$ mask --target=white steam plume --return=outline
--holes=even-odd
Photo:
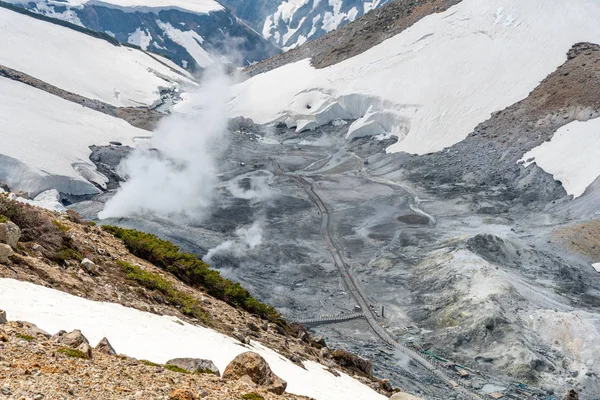
[[[213,257],[217,254],[222,253],[227,253],[237,257],[244,256],[248,251],[253,249],[262,244],[262,224],[260,220],[258,220],[248,227],[241,227],[236,230],[236,239],[232,240],[228,240],[209,250],[203,259],[206,262],[211,262]]]
[[[215,187],[218,182],[216,160],[226,147],[228,114],[227,103],[229,96],[230,79],[217,66],[204,72],[203,82],[197,92],[189,95],[189,111],[184,114],[173,114],[162,121],[153,135],[150,148],[137,147],[119,166],[118,172],[127,179],[115,195],[106,204],[104,210],[98,214],[100,219],[152,214],[163,217],[183,217],[188,219],[199,220],[205,216],[211,204]]]

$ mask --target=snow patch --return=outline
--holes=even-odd
[[[10,320],[21,320],[30,322],[51,333],[66,330],[80,329],[93,345],[106,336],[118,352],[140,359],[145,359],[158,363],[164,363],[170,359],[178,357],[194,357],[211,359],[222,372],[235,356],[246,351],[254,351],[264,357],[274,372],[288,383],[287,392],[311,397],[320,400],[344,400],[349,399],[382,400],[387,399],[361,383],[342,373],[337,377],[326,371],[322,365],[309,361],[303,362],[306,369],[299,367],[281,355],[255,342],[246,347],[229,337],[207,328],[191,325],[171,316],[160,316],[125,307],[118,304],[92,301],[30,283],[2,278],[0,282],[0,309],[5,310]]]
[[[19,82],[0,78],[0,167],[0,180],[5,181],[14,190],[19,190],[35,195],[49,189],[56,189],[61,192],[78,195],[98,193],[99,189],[92,182],[101,185],[106,182],[106,178],[97,172],[94,165],[89,161],[90,145],[108,145],[110,141],[118,141],[127,145],[133,145],[133,137],[144,136],[149,133],[132,126],[122,120],[94,111]]]
[[[129,106],[152,105],[159,97],[161,87],[175,86],[181,83],[191,82],[141,51],[123,46],[115,46],[103,40],[60,26],[26,16],[0,7],[0,27],[2,27],[2,51],[0,51],[0,64],[25,73],[65,90],[73,92],[91,99],[96,99],[117,106]]]
[[[152,12],[157,13],[162,10],[175,9],[201,14],[207,14],[211,12],[220,11],[224,9],[219,3],[213,0],[196,0],[192,1],[182,0],[86,0],[32,0],[37,4],[49,1],[50,3],[65,7],[80,7],[84,5],[96,5],[111,8],[118,8],[125,12]],[[26,4],[32,2],[31,0],[8,0],[8,2],[15,4]]]
[[[327,68],[314,69],[308,60],[302,60],[253,77],[235,87],[235,97],[231,103],[234,115],[248,117],[261,124],[275,122],[297,114],[298,128],[313,128],[330,118],[316,118],[313,113],[300,113],[289,108],[310,91],[325,93],[331,109],[340,109],[333,103],[338,102],[347,113],[353,111],[341,104],[340,97],[351,96],[362,99],[377,99],[379,105],[371,104],[373,112],[394,112],[403,137],[387,151],[422,154],[439,151],[466,138],[476,125],[489,118],[491,113],[505,108],[523,99],[547,76],[565,61],[568,50],[577,42],[600,42],[600,25],[596,22],[600,11],[600,2],[593,0],[574,0],[570,2],[548,2],[544,0],[492,0],[485,2],[474,0],[464,0],[445,12],[431,14],[404,31],[359,55]],[[363,118],[369,107],[360,107],[361,112],[353,118]],[[494,23],[499,17],[503,23],[510,19],[510,24]],[[321,104],[320,109],[327,110],[327,105]]]
[[[182,31],[173,27],[170,23],[159,21],[161,20],[156,20],[157,24],[170,39],[184,47],[189,54],[193,57],[196,62],[200,67],[205,68],[214,62],[210,54],[203,49],[201,45],[205,39],[193,30],[187,31]]]
[[[138,27],[135,32],[131,33],[128,38],[128,43],[139,46],[146,51],[152,40],[151,35],[147,31],[142,29]]]
[[[576,198],[584,194],[586,188],[594,182],[600,175],[600,158],[599,154],[600,144],[600,117],[585,122],[577,121],[572,122],[560,128],[554,135],[550,141],[542,144],[526,153],[521,160],[527,166],[535,162],[539,167],[550,174],[561,183],[567,194],[572,195]]]
[[[592,267],[598,272],[600,272],[600,263],[596,263],[592,264]]]

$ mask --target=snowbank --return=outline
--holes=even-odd
[[[25,73],[65,90],[93,99],[99,100],[117,106],[131,106],[150,105],[160,98],[160,88],[174,86],[182,82],[191,82],[142,51],[122,46],[115,46],[107,42],[62,26],[39,20],[0,7],[0,26],[2,30],[2,51],[0,51],[0,64]]]
[[[53,334],[60,330],[80,329],[93,345],[104,337],[108,338],[117,352],[141,359],[146,359],[159,363],[178,357],[198,357],[212,360],[222,372],[234,357],[248,349],[229,337],[209,329],[184,323],[173,317],[155,315],[119,305],[92,301],[26,282],[0,278],[0,308],[6,311],[9,319],[28,321]],[[344,374],[337,378],[319,364],[312,362],[304,362],[306,369],[301,368],[277,353],[253,342],[250,350],[262,354],[276,374],[288,382],[288,392],[324,400],[371,399],[384,400],[383,396]]]
[[[585,122],[575,121],[562,127],[557,131],[549,142],[545,142],[524,155],[521,161],[527,166],[534,162],[545,171],[553,175],[554,179],[561,182],[566,192],[576,198],[584,194],[586,188],[600,176],[600,117]]]
[[[61,192],[78,195],[97,193],[98,189],[92,182],[100,186],[106,185],[106,178],[98,173],[89,159],[91,152],[89,145],[108,145],[110,141],[117,141],[127,145],[133,145],[133,138],[137,136],[147,136],[148,132],[135,128],[124,121],[83,107],[27,85],[0,77],[0,181],[5,181],[11,189],[24,191],[34,195],[49,189],[56,189]]]
[[[55,1],[39,0],[35,0],[32,2],[44,2],[53,3],[59,6],[72,6],[77,7],[85,4],[101,6],[109,8],[117,8],[127,12],[153,12],[157,13],[161,10],[170,9],[176,9],[201,14],[207,14],[211,12],[223,10],[222,6],[214,0],[117,0],[107,0],[103,1],[97,0],[59,0]],[[9,3],[17,4],[30,2],[32,0],[8,0]]]
[[[484,2],[476,0],[465,0],[443,13],[429,15],[408,29],[359,55],[327,68],[317,70],[311,67],[309,60],[302,60],[254,77],[237,85],[231,105],[234,114],[251,118],[260,124],[291,118],[296,119],[299,132],[350,114],[355,118],[362,118],[368,113],[384,113],[375,124],[373,117],[354,128],[349,136],[373,134],[386,127],[380,121],[393,125],[390,132],[399,136],[400,141],[388,149],[392,152],[403,151],[420,154],[437,151],[463,140],[477,124],[489,118],[492,112],[503,109],[523,99],[548,75],[565,61],[568,50],[578,41],[600,42],[600,2],[593,0],[574,0],[566,2],[539,0],[492,0]]]

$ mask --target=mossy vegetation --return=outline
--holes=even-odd
[[[63,224],[57,220],[52,220],[52,224],[57,227],[60,231],[65,232],[69,231],[70,228],[67,226]]]
[[[173,372],[181,373],[186,374],[190,374],[190,372],[182,368],[178,367],[174,365],[165,365],[164,368]]]
[[[272,307],[260,302],[251,296],[249,292],[240,285],[222,277],[218,271],[213,270],[205,263],[196,256],[192,254],[181,252],[179,248],[170,242],[160,239],[154,235],[131,229],[126,229],[113,226],[103,226],[104,230],[121,239],[129,250],[135,255],[171,273],[179,279],[189,285],[203,288],[212,296],[224,301],[233,306],[240,308],[285,327],[286,323],[277,311]]]
[[[247,400],[264,400],[264,397],[254,392],[250,393],[244,394],[241,396],[242,399]]]
[[[16,337],[26,341],[31,341],[35,340],[35,337],[27,334],[17,334]]]
[[[162,365],[152,362],[151,361],[142,359],[143,360],[138,360],[143,364],[149,366],[155,367],[159,367]]]
[[[86,359],[87,357],[84,353],[76,349],[68,348],[64,347],[58,349],[57,352],[64,354],[67,356],[74,358]]]
[[[162,294],[167,302],[179,308],[184,315],[196,318],[206,323],[210,322],[210,317],[202,308],[198,300],[192,296],[174,288],[171,283],[159,274],[147,271],[123,261],[119,261],[118,264],[123,272],[125,273],[127,278],[135,281],[142,286],[148,289],[157,291]]]
[[[0,215],[0,223],[4,223],[9,222],[9,219],[3,215]]]

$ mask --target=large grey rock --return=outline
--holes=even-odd
[[[90,343],[81,343],[77,348],[77,350],[81,351],[86,357],[86,358],[91,359],[92,357],[92,347],[88,344]]]
[[[13,248],[16,248],[18,242],[21,236],[21,232],[19,227],[11,221],[6,221],[8,222],[0,223],[0,243],[4,243],[8,245]]]
[[[10,245],[2,243],[0,243],[0,263],[7,263],[9,259],[14,253]]]
[[[114,355],[118,354],[116,352],[106,337],[105,337],[96,345],[95,349],[96,351],[109,355]]]
[[[7,319],[6,312],[4,310],[0,310],[0,324],[6,324],[8,322]]]
[[[88,339],[84,336],[80,330],[74,330],[68,333],[64,331],[60,331],[51,338],[54,342],[76,349],[82,344],[85,343],[89,345]]]
[[[83,269],[88,273],[93,275],[97,274],[98,270],[98,269],[95,263],[87,258],[84,258],[81,262],[80,264]]]
[[[167,361],[166,365],[172,365],[181,368],[190,372],[211,373],[215,375],[220,376],[220,372],[214,363],[210,360],[194,358],[178,358]]]
[[[223,374],[223,379],[234,380],[239,380],[262,387],[266,387],[266,390],[280,395],[284,392],[288,383],[273,373],[268,364],[259,354],[252,352],[245,352],[235,357],[226,368]]]

